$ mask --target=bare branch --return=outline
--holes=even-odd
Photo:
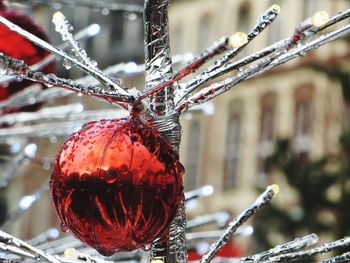
[[[216,254],[228,241],[231,235],[245,222],[253,215],[263,206],[271,200],[279,191],[279,186],[275,185],[271,185],[258,197],[251,207],[250,207],[237,216],[229,225],[225,232],[211,247],[209,252],[205,255],[204,255],[200,261],[202,263],[206,263],[211,261]]]
[[[0,64],[3,64],[6,70],[17,76],[18,76],[37,82],[39,82],[49,87],[53,87],[54,86],[69,89],[76,92],[86,94],[103,99],[111,103],[117,103],[121,106],[121,103],[133,103],[133,97],[129,95],[124,95],[112,93],[100,88],[93,86],[89,86],[80,84],[72,80],[68,80],[63,78],[60,78],[53,74],[45,74],[41,72],[35,72],[30,69],[23,61],[14,59],[9,57],[2,53],[0,53]],[[125,109],[126,106],[122,104]]]
[[[106,76],[87,66],[76,59],[70,56],[61,50],[56,48],[50,44],[16,25],[11,22],[4,17],[0,17],[0,23],[4,25],[13,31],[32,42],[44,49],[49,51],[58,56],[78,67],[90,75],[95,78],[103,85],[109,89],[114,91],[118,91],[122,96],[129,96],[129,93],[122,87],[114,82]]]

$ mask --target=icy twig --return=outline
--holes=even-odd
[[[77,104],[72,104],[60,106],[55,107],[43,108],[38,111],[34,112],[25,112],[13,113],[7,114],[0,116],[0,123],[2,124],[11,125],[28,122],[48,120],[65,119],[74,114],[81,113],[83,112],[83,105],[79,103],[75,103]]]
[[[285,262],[292,259],[295,261],[296,260],[301,260],[304,258],[333,251],[337,249],[341,249],[348,248],[350,247],[350,237],[347,237],[330,243],[326,243],[321,246],[307,250],[297,252],[293,252],[284,254],[280,254],[269,258],[270,262]]]
[[[0,110],[12,109],[44,102],[51,101],[57,98],[68,96],[77,93],[65,89],[52,87],[52,88],[43,90],[39,84],[33,84],[32,86],[25,89],[14,94],[7,99],[0,102]],[[144,73],[144,64],[137,65],[136,63],[132,62],[127,62],[114,65],[107,68],[102,72],[107,75],[115,75],[119,77],[124,76],[132,76],[136,74]],[[182,64],[189,60],[192,54],[183,54],[181,55],[177,55],[172,58],[174,64]],[[97,85],[100,83],[90,76],[88,76],[81,78],[77,79],[76,82],[84,84],[85,83],[89,83],[89,85]],[[11,79],[15,77],[8,76]],[[31,65],[30,67],[32,70],[33,68]]]
[[[246,37],[246,41],[240,41],[241,45],[237,45],[237,47],[227,53],[225,56],[214,62],[214,64],[207,69],[202,73],[194,78],[188,83],[181,85],[177,95],[178,99],[177,103],[179,103],[184,97],[190,93],[199,86],[210,80],[213,77],[210,75],[215,75],[214,72],[216,72],[222,67],[230,60],[236,56],[242,50],[256,37],[270,24],[271,24],[280,12],[280,7],[276,5],[273,5],[262,15],[259,18],[257,23],[254,27]]]
[[[3,244],[7,246],[11,246],[16,247],[24,252],[28,252],[28,256],[25,257],[27,257],[34,258],[39,261],[39,260],[43,260],[47,262],[54,263],[60,263],[62,262],[55,257],[23,241],[11,235],[0,230],[0,244]],[[23,256],[25,255],[20,255]]]
[[[214,191],[214,189],[212,185],[205,185],[197,189],[190,191],[186,192],[185,195],[185,202],[191,201],[191,200],[204,197],[210,196]]]
[[[23,257],[29,258],[36,259],[36,256],[22,249],[18,248],[15,246],[9,245],[2,243],[1,244],[1,239],[0,242],[0,251],[3,251],[9,254],[12,254],[17,255]]]
[[[285,63],[288,61],[297,57],[303,56],[308,52],[314,49],[316,49],[331,41],[333,41],[349,33],[350,33],[350,24],[347,25],[342,27],[332,32],[322,36],[312,41],[294,49],[284,54],[283,54],[277,58],[268,65],[266,67],[262,67],[258,72],[253,75],[260,74],[266,71]]]
[[[88,56],[85,50],[81,48],[80,44],[74,38],[71,31],[72,31],[73,27],[69,23],[65,16],[60,12],[58,10],[53,16],[52,21],[55,25],[55,30],[59,33],[60,33],[63,41],[67,41],[67,42],[76,58],[81,61],[87,66],[102,74],[102,73],[97,67],[97,63],[92,61],[91,60]]]
[[[303,22],[299,24],[292,35],[288,38],[280,41],[260,51],[246,57],[235,62],[229,62],[221,67],[206,73],[198,76],[194,79],[187,83],[183,84],[183,91],[177,104],[186,99],[188,95],[200,86],[207,82],[234,70],[238,70],[242,71],[244,66],[270,54],[278,50],[282,50],[286,51],[300,43],[304,42],[306,39],[310,38],[320,31],[334,24],[336,20],[334,16],[330,21],[327,13],[323,12],[317,12],[312,18],[308,18]],[[345,18],[347,14],[345,11],[342,15],[342,19],[346,19]],[[338,20],[340,21],[340,16]]]
[[[224,234],[221,238],[211,245],[209,252],[205,255],[204,255],[200,261],[201,263],[205,263],[210,262],[219,250],[226,244],[233,233],[245,222],[253,215],[263,206],[271,200],[279,191],[279,185],[271,185],[258,197],[251,207],[242,212],[230,223]]]
[[[90,8],[95,11],[100,10],[105,14],[114,11],[127,12],[141,14],[143,13],[143,8],[141,5],[121,3],[117,2],[110,2],[98,0],[91,1],[81,0],[35,0],[35,3],[38,3],[49,6],[53,6],[53,7],[61,5],[70,6],[79,6],[86,7]],[[8,0],[9,2],[26,3],[30,4],[32,2],[28,0]]]
[[[225,56],[215,62],[213,66],[210,67],[206,70],[199,76],[192,81],[196,82],[204,76],[210,72],[219,68],[235,56],[258,35],[276,18],[280,10],[280,8],[276,5],[272,5],[258,20],[258,22],[250,33],[247,36],[243,33],[239,32],[229,37],[224,37],[207,49],[203,51],[200,55],[194,57],[192,61],[186,66],[182,69],[170,77],[167,81],[163,82],[158,85],[144,91],[136,100],[139,101],[165,88],[186,76],[191,73],[197,69],[210,59],[219,54],[225,51],[229,50]],[[184,94],[180,94],[181,97],[187,94],[187,92]]]
[[[17,76],[33,81],[42,83],[47,86],[52,87],[54,86],[64,88],[80,93],[86,94],[102,99],[111,103],[117,103],[125,108],[124,103],[130,103],[133,101],[133,97],[129,95],[116,94],[113,92],[109,92],[101,88],[95,86],[89,85],[84,85],[72,80],[68,79],[60,78],[53,74],[45,74],[41,72],[35,72],[30,69],[23,61],[14,59],[9,57],[2,53],[0,53],[0,64],[3,64],[6,70]]]
[[[256,75],[264,72],[286,62],[296,57],[305,55],[306,53],[323,45],[329,42],[341,37],[350,32],[350,25],[346,25],[346,26],[327,34],[320,37],[303,45],[297,47],[288,52],[283,54],[284,44],[281,49],[276,50],[272,55],[268,57],[238,73],[233,77],[220,82],[214,84],[198,92],[190,97],[186,99],[186,101],[178,105],[176,108],[179,112],[183,111],[193,106],[198,104],[203,103],[229,90],[236,85],[244,80]]]
[[[321,261],[320,263],[343,263],[350,262],[350,252],[347,252],[341,255],[337,256],[336,256],[326,260]]]
[[[92,24],[81,30],[74,35],[74,39],[78,41],[79,40],[81,40],[95,36],[99,31],[99,25],[97,24]],[[40,61],[34,64],[29,66],[31,70],[36,71],[42,70],[45,67],[49,64],[56,60],[57,58],[54,54],[50,54]],[[16,78],[12,76],[4,76],[0,78],[0,84],[8,82]],[[68,47],[68,43],[64,43],[60,45],[59,44],[58,48],[63,50]]]
[[[4,25],[13,31],[32,42],[44,49],[47,50],[56,55],[67,61],[73,65],[75,65],[84,71],[88,74],[97,79],[102,85],[115,92],[116,91],[122,96],[130,97],[129,93],[122,87],[116,83],[100,72],[99,72],[70,56],[63,51],[53,46],[47,42],[26,31],[18,26],[14,24],[5,18],[0,16],[0,23]]]
[[[317,235],[315,234],[311,234],[300,238],[296,238],[296,239],[290,242],[278,245],[275,247],[267,251],[254,255],[238,259],[233,262],[265,262],[269,260],[269,258],[279,255],[288,253],[299,250],[317,243],[319,240]]]

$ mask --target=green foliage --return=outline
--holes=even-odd
[[[281,206],[273,202],[261,212],[256,220],[257,242],[261,248],[267,248],[275,245],[282,240],[271,240],[271,237],[278,236],[283,237],[285,242],[305,234],[314,233],[320,234],[327,233],[339,238],[350,234],[350,214],[349,210],[350,206],[350,164],[350,133],[346,133],[341,137],[342,153],[340,157],[334,158],[329,156],[316,160],[309,161],[306,155],[296,155],[292,150],[288,140],[281,140],[276,143],[276,151],[268,161],[270,166],[284,176],[289,185],[296,194],[296,199],[294,203]],[[339,198],[329,198],[329,192],[336,191]],[[329,170],[330,164],[338,168]]]

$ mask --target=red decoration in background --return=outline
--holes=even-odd
[[[51,180],[51,194],[55,208],[64,228],[68,229],[72,234],[104,255],[110,255],[118,251],[145,248],[156,238],[164,238],[167,234],[167,230],[174,216],[182,196],[182,177],[184,170],[177,157],[168,143],[161,138],[156,130],[144,124],[137,118],[129,119],[103,120],[86,124],[79,132],[73,134],[62,146],[55,160]]]
[[[40,61],[50,53],[35,45],[21,36],[11,31],[3,25],[0,25],[0,52],[17,59],[22,60],[29,65],[32,65]],[[2,0],[0,0],[0,15],[40,38],[48,42],[48,40],[43,30],[33,22],[31,18],[14,10],[9,10],[4,7]],[[12,81],[5,86],[0,86],[0,101],[6,99],[13,94],[24,89],[33,83],[27,80],[21,81]],[[53,73],[55,69],[53,62],[40,71],[46,73]],[[26,107],[20,109],[24,111],[29,110],[34,110],[38,108],[38,105]],[[14,109],[10,111],[16,111]]]

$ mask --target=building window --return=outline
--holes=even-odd
[[[294,149],[295,153],[303,159],[307,158],[310,148],[311,137],[312,127],[312,106],[313,88],[310,86],[302,86],[297,89],[295,93],[295,110],[294,133]]]
[[[273,93],[267,93],[261,98],[260,105],[261,109],[260,122],[260,132],[258,148],[258,185],[264,185],[269,183],[270,171],[270,167],[268,166],[267,159],[273,154],[274,150],[275,126],[275,113],[276,95]]]
[[[211,35],[212,17],[210,14],[206,14],[202,16],[200,20],[198,34],[198,50],[201,51],[205,49],[211,45],[212,43]]]
[[[197,118],[193,118],[195,119],[191,120],[188,138],[187,149],[187,161],[186,165],[185,184],[185,189],[188,190],[193,190],[197,185],[197,178],[199,171],[199,152],[200,148],[201,128],[201,124],[199,119]]]
[[[240,111],[241,107],[241,103],[235,102],[230,105],[230,113],[228,123],[227,135],[226,144],[225,169],[224,179],[224,183],[223,187],[226,189],[232,188],[237,186],[239,166],[240,152],[240,147],[241,125],[241,116]]]

